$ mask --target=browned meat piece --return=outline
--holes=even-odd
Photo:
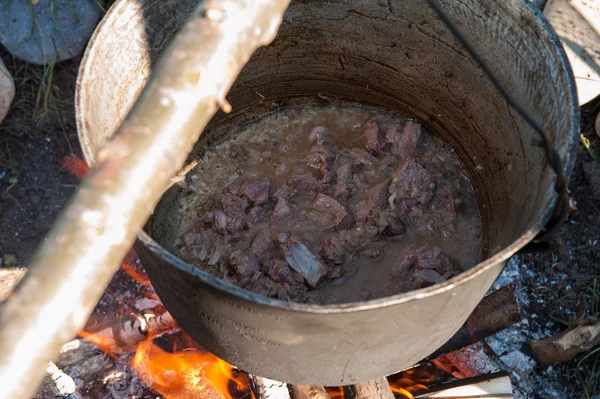
[[[359,171],[364,170],[370,170],[378,161],[370,154],[366,151],[358,148],[354,148],[349,150],[350,155],[351,155],[354,167]]]
[[[368,193],[368,201],[376,206],[380,209],[386,209],[389,203],[388,200],[389,196],[388,193],[391,182],[391,179],[388,179],[380,183],[379,183],[371,188]]]
[[[292,213],[292,207],[290,203],[283,197],[279,197],[275,206],[272,213],[272,218],[276,220],[282,220],[288,218]]]
[[[398,218],[392,215],[387,220],[388,224],[386,228],[384,229],[383,234],[388,237],[397,237],[404,234],[406,231],[406,226],[404,222]]]
[[[455,261],[448,256],[440,248],[428,249],[423,248],[413,251],[408,251],[400,256],[396,265],[392,270],[391,275],[394,277],[398,277],[406,279],[411,279],[416,283],[415,288],[421,288],[433,284],[445,281],[447,279],[461,273],[462,271]]]
[[[310,130],[309,135],[308,137],[309,141],[313,142],[318,140],[322,140],[326,134],[328,130],[325,126],[316,126]]]
[[[378,153],[382,150],[383,146],[383,141],[377,123],[373,121],[370,121],[365,124],[365,129],[363,135],[365,146],[368,150],[374,153]]]
[[[317,181],[314,176],[308,173],[300,174],[291,176],[288,183],[294,188],[299,191],[306,192],[315,192],[317,189]]]
[[[402,135],[399,126],[396,124],[390,124],[386,132],[386,141],[392,153],[397,155],[399,152],[399,143],[401,139]]]
[[[285,290],[283,286],[275,282],[268,277],[262,274],[257,273],[252,279],[251,282],[244,288],[247,290],[269,298],[278,296],[278,291]]]
[[[213,243],[213,233],[209,230],[203,230],[198,232],[190,231],[183,236],[183,245],[179,252],[184,260],[191,261],[196,260],[201,261],[206,261],[209,257],[209,252]]]
[[[308,165],[313,168],[321,170],[323,167],[330,168],[335,160],[337,155],[335,149],[327,144],[321,143],[317,143],[311,148],[311,152],[305,159]]]
[[[313,203],[313,207],[318,211],[333,216],[333,223],[324,230],[331,232],[344,230],[350,227],[354,224],[354,219],[351,213],[346,208],[346,207],[333,198],[329,196],[319,193],[316,197]]]
[[[255,255],[248,251],[237,250],[230,255],[229,262],[232,268],[236,271],[237,275],[243,278],[248,278],[253,276],[255,272],[259,271],[260,267],[256,258]]]
[[[267,274],[270,276],[273,281],[283,284],[287,284],[291,285],[298,284],[304,284],[304,279],[300,275],[290,268],[288,264],[285,260],[277,258],[269,259],[266,263]]]
[[[332,262],[336,264],[342,264],[345,259],[346,250],[343,244],[341,239],[337,236],[331,236],[327,237],[323,236],[320,239],[321,248],[320,252],[323,258]]]
[[[426,205],[430,202],[434,194],[435,184],[433,176],[419,163],[415,160],[410,158],[405,161],[403,165],[396,169],[392,183],[389,189],[389,193],[399,199],[410,200],[416,204]]]
[[[446,185],[441,191],[441,195],[443,199],[442,207],[441,208],[443,217],[449,220],[453,220],[457,217],[456,206],[456,194],[454,190],[451,185]]]
[[[248,228],[251,228],[265,219],[267,215],[267,211],[261,206],[255,205],[257,206],[252,207],[248,213],[246,217],[246,224]]]
[[[412,274],[415,279],[415,284],[419,288],[423,288],[431,285],[436,284],[442,283],[446,281],[436,270],[432,269],[425,269],[421,270],[417,270]]]
[[[217,200],[218,202],[217,206],[221,209],[230,217],[237,213],[244,214],[249,204],[248,200],[246,198],[238,196],[228,193],[218,196]]]
[[[229,220],[227,216],[224,212],[219,210],[215,210],[214,213],[214,219],[212,227],[216,232],[223,235],[227,233],[227,227]]]
[[[361,250],[361,254],[366,258],[372,260],[382,257],[384,252],[383,245],[382,243],[371,243],[366,247]]]
[[[388,192],[391,182],[390,178],[374,186],[369,190],[367,199],[359,202],[356,206],[355,213],[356,220],[360,223],[364,223],[369,219],[374,217],[379,214],[382,210],[386,209],[388,205]]]
[[[409,153],[416,153],[418,149],[421,145],[423,141],[423,136],[422,131],[421,124],[411,121],[407,121],[404,127],[402,135],[399,141],[398,146],[399,150]]]
[[[245,195],[249,200],[258,205],[263,205],[268,202],[269,194],[270,181],[267,179],[260,180],[247,181],[241,184],[239,191],[239,195]]]
[[[267,254],[272,247],[271,229],[265,228],[266,229],[259,230],[248,249],[259,259],[267,255]]]
[[[290,267],[301,275],[311,287],[315,287],[324,280],[327,274],[327,270],[320,259],[315,255],[300,241],[292,235],[286,242],[281,244],[284,256]]]
[[[351,191],[350,187],[352,182],[353,175],[352,168],[352,164],[349,160],[339,165],[336,170],[337,178],[336,184],[333,190],[332,196],[339,201],[346,202],[351,195]]]
[[[276,189],[273,195],[274,197],[278,198],[280,197],[285,199],[289,201],[290,200],[297,194],[298,190],[298,189],[293,187],[288,184],[280,184]]]

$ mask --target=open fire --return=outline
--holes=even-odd
[[[100,303],[84,330],[79,335],[94,344],[102,351],[133,370],[141,382],[167,399],[191,399],[196,398],[219,399],[257,399],[251,388],[248,375],[207,351],[191,339],[178,325],[162,304],[140,264],[135,251],[131,250],[121,264],[121,272],[116,275]],[[448,356],[442,356],[435,360],[388,377],[391,389],[397,399],[411,399],[428,391],[428,387],[453,378],[465,378],[477,375],[458,359]],[[61,160],[61,165],[79,178],[86,176],[88,166],[78,157],[70,156]],[[343,399],[352,394],[347,387],[324,387],[330,399]]]
[[[99,349],[120,361],[127,362],[146,385],[167,399],[207,398],[216,399],[242,399],[252,395],[247,375],[204,349],[180,329],[159,301],[146,275],[141,268],[132,250],[122,264],[122,269],[149,301],[145,302],[155,305],[152,309],[146,309],[135,316],[127,315],[130,306],[122,300],[118,300],[120,307],[112,319],[95,324],[93,317],[88,324],[94,327],[80,332],[80,336],[95,344]],[[428,386],[421,384],[427,379],[417,375],[412,369],[390,377],[390,384],[397,398],[413,398],[414,393],[426,390]],[[341,399],[345,396],[342,387],[329,387],[325,388],[332,399]],[[108,291],[106,295],[118,297],[119,293]]]

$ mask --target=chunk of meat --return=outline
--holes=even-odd
[[[347,208],[335,199],[327,195],[319,193],[313,202],[313,207],[318,211],[332,216],[333,218],[332,224],[326,227],[325,230],[329,232],[333,232],[347,229],[354,224],[354,218]]]
[[[299,191],[306,192],[315,192],[317,189],[317,181],[315,177],[308,173],[303,174],[299,174],[291,176],[288,181],[289,185]]]
[[[383,231],[384,236],[389,237],[397,237],[405,234],[407,229],[405,223],[401,220],[395,216],[390,215],[387,220],[387,227]]]
[[[423,136],[421,124],[411,121],[407,121],[404,127],[402,135],[398,143],[399,150],[408,153],[413,154],[417,152],[423,141]]]
[[[203,230],[198,232],[190,231],[183,236],[183,245],[180,250],[180,254],[185,261],[192,261],[196,260],[201,261],[206,261],[209,257],[209,253],[213,244],[213,233],[209,230]]]
[[[441,276],[436,270],[432,269],[423,269],[421,270],[417,270],[413,273],[413,277],[416,278],[414,282],[417,288],[422,288],[435,284],[443,283],[447,280]]]
[[[435,183],[433,175],[425,169],[422,165],[412,158],[408,158],[395,172],[389,191],[390,195],[395,195],[397,199],[412,199],[415,204],[425,205],[429,203],[434,195]]]
[[[398,155],[399,153],[399,145],[402,135],[400,128],[398,124],[390,124],[386,132],[386,141],[390,150],[393,154]]]
[[[227,233],[227,227],[229,220],[228,216],[222,211],[220,210],[216,210],[213,212],[214,216],[212,227],[212,229],[218,233],[223,235]]]
[[[321,170],[323,167],[327,168],[331,168],[335,160],[337,155],[335,149],[327,144],[321,143],[317,143],[312,147],[309,155],[305,159],[308,165],[313,168]]]
[[[370,151],[374,153],[379,153],[382,149],[384,144],[381,136],[379,128],[376,122],[372,121],[368,121],[365,125],[365,129],[363,133],[363,137],[366,148]]]
[[[327,274],[327,269],[319,258],[308,249],[299,239],[292,235],[286,242],[281,244],[282,248],[283,254],[290,267],[301,275],[312,288],[316,287],[324,280]]]
[[[286,291],[284,286],[274,281],[267,276],[261,273],[256,273],[253,277],[251,281],[245,288],[247,290],[258,294],[265,297],[271,298],[275,297],[284,296]]]
[[[243,278],[253,277],[254,273],[260,270],[259,264],[254,254],[248,251],[237,250],[233,252],[230,256],[229,261],[230,266],[234,269],[237,275]]]
[[[253,227],[257,224],[261,222],[266,219],[267,213],[267,212],[262,206],[257,205],[253,207],[252,207],[248,213],[246,217],[246,224],[248,228],[252,228]]]
[[[324,138],[327,133],[328,129],[324,126],[317,126],[313,128],[312,128],[309,133],[308,140],[312,142],[316,141],[321,140]]]
[[[272,241],[271,235],[272,231],[268,228],[264,228],[266,229],[259,230],[253,240],[249,248],[250,252],[251,252],[259,259],[267,255],[267,254],[273,246]]]
[[[441,197],[443,198],[442,207],[441,205],[442,217],[448,220],[453,220],[457,217],[456,205],[457,201],[456,199],[457,195],[451,185],[446,185],[441,191]]]
[[[374,260],[383,256],[384,252],[384,251],[382,243],[371,243],[366,247],[361,250],[361,254],[366,258],[372,260]]]
[[[227,233],[235,235],[242,231],[246,225],[246,210],[249,204],[248,200],[244,197],[240,197],[230,193],[226,193],[217,197],[215,206],[216,210],[212,212],[214,216],[213,229],[222,235]]]
[[[336,169],[337,180],[334,188],[332,194],[333,197],[339,201],[346,202],[351,194],[351,187],[353,175],[352,168],[352,161],[346,161],[338,166]]]
[[[349,150],[349,155],[350,153],[352,159],[353,165],[359,171],[372,169],[375,164],[376,166],[377,160],[373,156],[366,151],[362,149],[358,148],[353,148]]]
[[[246,196],[249,200],[258,205],[265,205],[268,201],[269,195],[270,179],[262,179],[260,180],[254,180],[245,182],[241,185],[239,190],[239,194]]]
[[[365,223],[370,219],[378,215],[382,210],[386,209],[389,203],[388,200],[388,192],[391,182],[390,178],[372,187],[368,192],[367,199],[357,203],[355,210],[355,218],[360,223]]]
[[[282,259],[278,258],[272,258],[274,259],[269,259],[266,263],[267,274],[270,276],[273,281],[283,284],[287,284],[291,285],[303,283],[304,279],[298,273],[291,269],[286,261]]]
[[[286,199],[282,197],[278,197],[277,202],[273,210],[272,214],[272,218],[276,220],[284,220],[292,214],[292,207],[290,203]]]
[[[415,288],[421,288],[433,284],[441,282],[462,272],[457,263],[438,247],[431,249],[422,248],[414,251],[409,251],[402,254],[398,259],[397,263],[393,268],[391,272],[392,277],[399,277],[405,279],[411,279],[416,283]]]
[[[336,264],[341,264],[345,261],[346,249],[340,237],[336,236],[320,236],[321,251],[320,252],[323,258]]]

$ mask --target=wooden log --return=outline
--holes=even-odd
[[[359,384],[353,385],[351,389],[353,391],[355,399],[394,399],[394,395],[392,391],[386,376],[378,379]]]
[[[287,384],[277,381],[249,374],[248,376],[251,388],[256,399],[291,399]]]
[[[496,333],[514,324],[519,321],[521,317],[514,293],[514,284],[509,284],[486,296],[475,309],[461,328],[455,335],[427,359],[434,359],[446,354],[450,353],[475,343]]]
[[[314,386],[298,385],[287,385],[290,392],[292,399],[330,399],[330,397],[323,387]]]
[[[111,323],[107,323],[96,327],[94,331],[83,331],[79,333],[80,336],[95,344],[105,352],[113,355],[132,352],[136,349],[137,345],[149,336],[154,336],[177,329],[179,327],[169,312],[163,310],[161,314],[153,311],[146,311],[135,317],[131,315],[126,315],[117,319]]]
[[[537,341],[532,341],[526,344],[523,348],[523,352],[535,360],[538,366],[544,367],[556,362],[563,362],[568,361],[577,355],[589,351],[600,344],[600,323],[580,325],[550,337]]]
[[[12,293],[23,277],[24,277],[28,270],[27,268],[18,267],[10,268],[0,268],[0,303],[7,299]]]

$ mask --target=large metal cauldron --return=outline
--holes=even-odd
[[[251,373],[297,384],[329,385],[350,384],[389,374],[411,365],[434,351],[457,331],[497,277],[508,259],[538,233],[550,215],[555,196],[552,187],[554,174],[547,165],[543,150],[534,144],[534,132],[510,108],[423,0],[364,0],[344,1],[298,0],[289,7],[275,42],[258,50],[241,74],[227,97],[234,110],[229,114],[218,113],[204,132],[192,157],[228,134],[231,126],[239,126],[280,105],[348,101],[377,106],[421,121],[456,153],[470,174],[480,202],[485,228],[485,260],[470,270],[443,284],[388,298],[343,305],[313,306],[266,299],[229,285],[185,263],[175,255],[173,227],[177,222],[176,205],[181,188],[174,186],[164,196],[137,245],[138,252],[156,290],[170,312],[194,339],[222,358]],[[466,0],[441,2],[444,7],[522,105],[539,120],[552,138],[569,174],[574,155],[579,123],[575,88],[568,61],[556,35],[538,11],[520,0]],[[77,88],[77,117],[80,140],[88,163],[94,163],[96,155],[118,127],[143,86],[158,55],[184,21],[197,0],[120,0],[113,6],[94,35],[83,62]]]

